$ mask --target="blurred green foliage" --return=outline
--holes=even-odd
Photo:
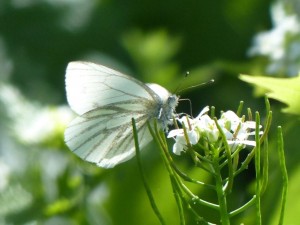
[[[178,87],[184,88],[214,79],[216,83],[200,88],[194,88],[180,94],[182,98],[191,98],[193,114],[197,115],[205,105],[214,105],[217,109],[235,110],[240,100],[244,100],[247,107],[260,111],[264,109],[263,99],[252,97],[252,88],[238,79],[239,73],[248,74],[265,74],[266,58],[248,58],[247,52],[255,35],[262,30],[268,30],[271,26],[270,11],[271,1],[252,1],[226,0],[201,1],[197,0],[179,1],[93,0],[60,1],[40,0],[1,0],[0,8],[0,224],[87,224],[112,225],[158,224],[157,218],[153,214],[139,175],[135,158],[110,170],[104,170],[81,160],[71,153],[63,143],[63,129],[74,115],[66,115],[62,105],[66,104],[64,81],[65,67],[70,60],[87,60],[102,64],[135,76],[142,81],[159,83],[174,93]],[[299,207],[298,191],[299,187],[299,124],[298,118],[280,113],[282,104],[274,101],[272,107],[274,114],[274,128],[278,125],[282,125],[285,133],[286,153],[288,169],[290,176],[290,187],[287,205],[287,224],[296,224]],[[178,216],[168,177],[155,145],[150,145],[141,153],[147,175],[160,209],[168,224],[178,224]],[[280,194],[280,173],[271,131],[270,146],[274,147],[274,154],[271,152],[269,189],[263,198],[263,224],[276,224],[278,220],[278,202]],[[248,171],[237,179],[230,206],[236,207],[253,194],[253,168],[249,167]],[[182,162],[175,157],[178,162],[185,171],[206,182],[211,182],[206,174],[200,174],[193,170],[191,162]],[[234,219],[233,223],[255,224],[252,218],[254,211],[250,210]],[[216,196],[202,188],[190,187],[203,198],[214,201]],[[209,220],[219,223],[214,213],[204,208],[200,208]],[[190,113],[189,103],[181,102],[176,111]],[[183,78],[186,71],[190,71],[189,78]]]

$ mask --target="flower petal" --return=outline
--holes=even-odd
[[[171,138],[179,135],[183,135],[183,129],[173,129],[175,130],[171,130],[168,134],[167,138]]]

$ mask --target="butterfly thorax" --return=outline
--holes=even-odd
[[[175,95],[171,95],[166,89],[161,86],[157,84],[147,84],[154,92],[156,95],[156,99],[159,103],[157,105],[158,109],[155,111],[159,113],[158,114],[154,116],[158,119],[161,124],[163,129],[167,129],[168,125],[172,124],[172,120],[174,115],[175,109],[178,103],[178,97]]]

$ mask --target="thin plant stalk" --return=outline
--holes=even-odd
[[[260,121],[260,117],[258,112],[256,112],[256,121],[255,138],[256,142],[255,155],[255,163],[256,181],[256,223],[257,225],[261,225],[262,221],[261,220],[261,159],[260,155],[261,155],[260,149],[259,130]]]
[[[281,199],[281,205],[279,223],[277,224],[281,225],[284,224],[284,218],[286,202],[287,191],[288,181],[288,175],[285,162],[284,149],[284,145],[282,132],[282,128],[279,126],[277,130],[277,134],[278,150],[280,167],[282,175],[283,185]]]
[[[222,225],[228,225],[230,224],[229,215],[227,209],[227,204],[226,193],[223,188],[223,182],[219,165],[218,154],[219,154],[217,150],[215,152],[214,150],[213,163],[213,167],[215,171],[216,175],[215,178],[216,185],[216,189],[218,200],[220,206],[219,211],[220,209],[220,215],[222,223]]]
[[[134,118],[132,118],[133,135],[134,139],[136,153],[137,163],[138,161],[138,166],[142,179],[143,183],[149,199],[151,206],[161,225],[166,225],[162,216],[155,202],[155,200],[150,187],[147,181],[144,170],[142,166],[140,155],[140,150],[138,140],[138,135]]]
[[[231,192],[233,184],[234,177],[234,173],[233,168],[231,156],[231,151],[229,146],[225,135],[222,129],[218,123],[217,118],[214,118],[216,124],[222,138],[224,144],[226,156],[227,158],[228,176],[228,182],[226,188],[226,192],[229,193]],[[219,156],[218,157],[219,159]]]

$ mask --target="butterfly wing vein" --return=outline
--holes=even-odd
[[[135,118],[138,133],[139,143],[141,148],[151,141],[152,138],[147,127],[147,122],[153,118],[158,117],[161,111],[162,101],[159,95],[143,83],[129,76],[103,66],[86,62],[70,62],[67,68],[66,77],[66,87],[68,103],[71,107],[79,116],[72,121],[65,131],[65,142],[72,151],[84,160],[95,163],[101,167],[109,168],[129,159],[135,155],[135,151],[131,119]]]

